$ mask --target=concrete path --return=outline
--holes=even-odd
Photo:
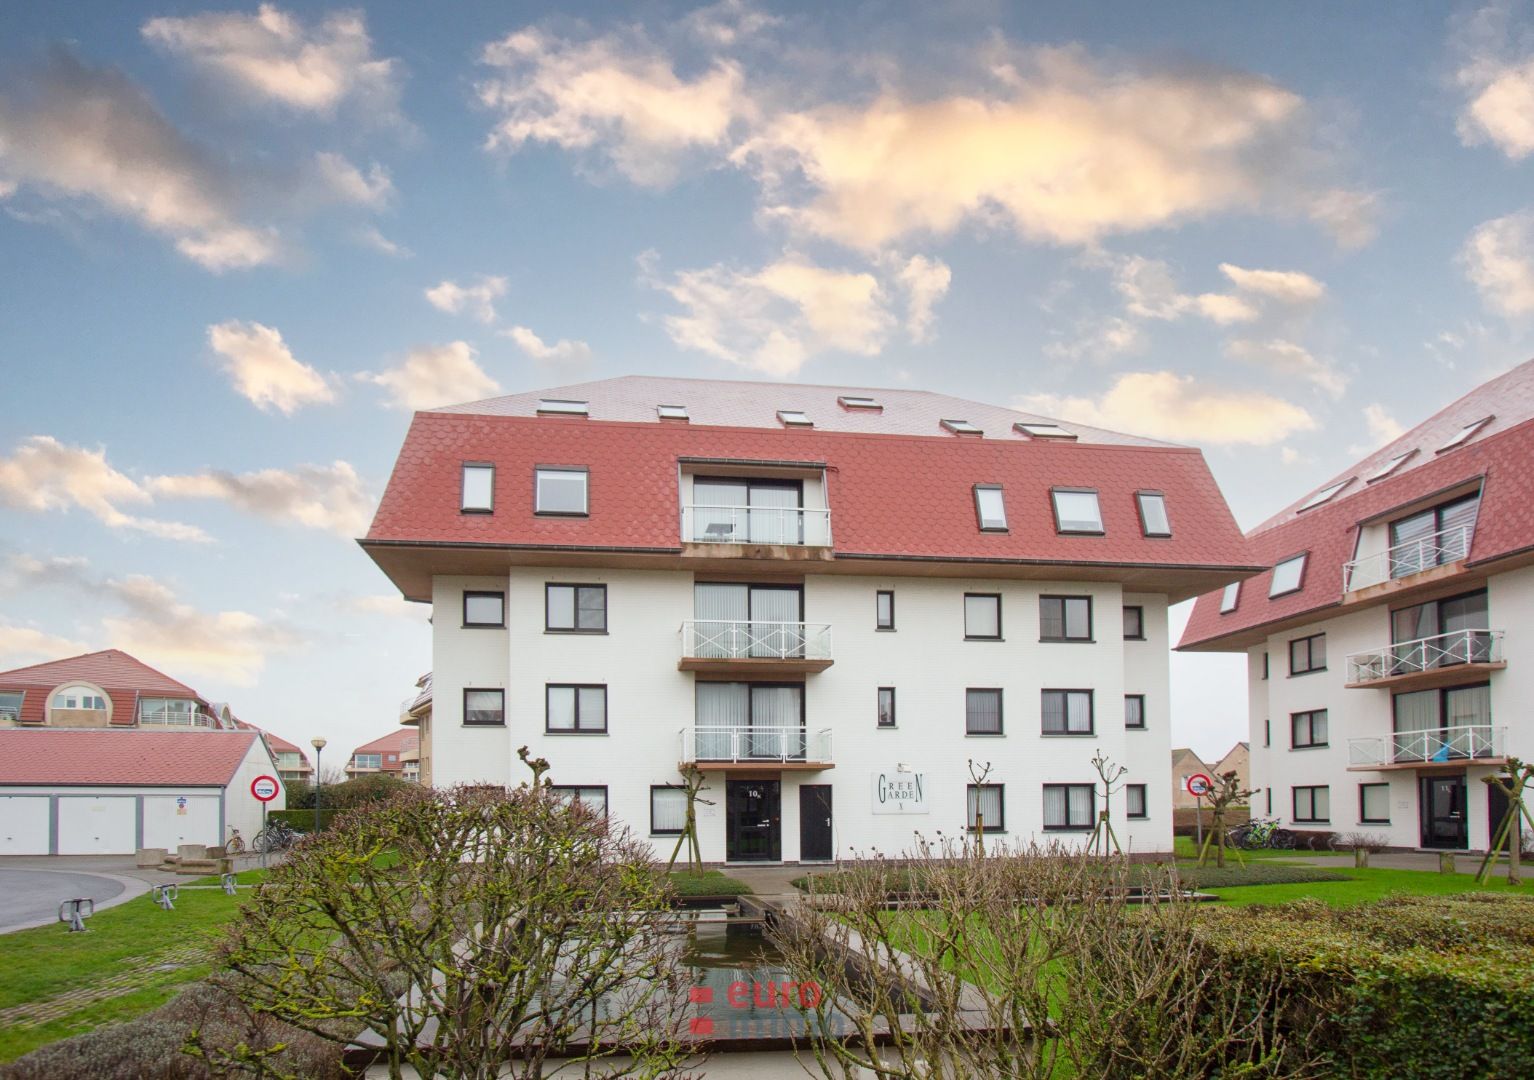
[[[1370,869],[1389,869],[1439,873],[1439,852],[1377,852],[1370,855]],[[1286,854],[1282,857],[1287,861],[1346,871],[1354,867],[1351,853],[1329,856],[1308,856],[1300,853]],[[1459,873],[1475,874],[1478,870],[1485,853],[1455,852],[1456,868]],[[1534,880],[1534,861],[1526,858],[1521,865],[1522,877],[1526,880]],[[1505,858],[1494,865],[1492,874],[1502,877],[1507,877],[1507,864]]]
[[[75,898],[94,899],[98,911],[123,903],[149,891],[149,884],[139,879],[115,874],[45,869],[6,868],[0,868],[0,934],[57,922],[60,902]]]

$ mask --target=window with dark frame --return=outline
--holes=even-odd
[[[1083,689],[1044,689],[1042,693],[1042,734],[1050,735],[1088,736],[1094,734],[1093,690]]]
[[[505,628],[505,591],[487,591],[465,590],[463,594],[463,628]]]
[[[967,830],[973,832],[983,828],[984,832],[1005,832],[1004,784],[968,784],[966,788],[967,810]]]
[[[1262,672],[1261,679],[1268,680],[1270,676],[1270,655],[1267,651],[1262,654]]]
[[[461,480],[461,511],[467,513],[492,513],[494,508],[494,465],[489,463],[465,462],[462,467]]]
[[[1328,711],[1323,709],[1298,712],[1291,714],[1291,747],[1295,749],[1315,747],[1323,747],[1329,745],[1329,724]]]
[[[1123,610],[1123,636],[1125,640],[1146,640],[1144,618],[1144,607],[1137,605],[1124,605]]]
[[[965,639],[970,640],[1002,640],[1001,606],[1001,595],[993,593],[965,593],[964,600]]]
[[[1147,784],[1126,784],[1124,791],[1126,800],[1126,817],[1130,819],[1143,819],[1148,817]]]
[[[1239,600],[1241,582],[1228,583],[1223,590],[1219,610],[1221,615],[1233,612],[1237,607]]]
[[[1330,823],[1329,804],[1329,786],[1322,785],[1300,786],[1292,788],[1292,820],[1297,823]]]
[[[463,724],[473,726],[505,726],[504,689],[496,688],[465,688],[463,692]]]
[[[608,816],[608,788],[604,785],[551,785],[550,792],[568,802],[579,802],[594,813],[600,813],[604,818]]]
[[[574,633],[605,633],[607,629],[607,586],[600,584],[586,585],[580,584],[546,583],[546,631]]]
[[[1040,640],[1047,642],[1090,642],[1092,638],[1092,598],[1088,596],[1040,596]]]
[[[1051,492],[1057,533],[1065,534],[1099,535],[1104,533],[1104,529],[1098,493],[1095,489],[1054,488]]]
[[[877,726],[881,728],[892,728],[896,726],[896,692],[894,687],[879,687],[877,693]]]
[[[1265,814],[1271,818],[1273,810],[1272,787],[1270,786],[1265,789]]]
[[[1274,566],[1270,582],[1269,598],[1273,598],[1300,590],[1303,586],[1308,553],[1302,553],[1283,560]]]
[[[999,688],[968,688],[966,692],[966,735],[1003,735],[1003,691]]]
[[[1135,495],[1144,537],[1163,538],[1170,537],[1172,533],[1167,512],[1165,497],[1161,492],[1141,491]]]
[[[895,631],[895,593],[891,590],[878,590],[876,594],[876,630],[887,631]]]
[[[1146,730],[1145,706],[1146,698],[1145,694],[1125,694],[1124,717],[1125,728],[1132,730]]]
[[[1089,830],[1095,825],[1095,784],[1043,784],[1043,827],[1046,831]]]
[[[974,491],[978,526],[981,531],[1008,531],[1003,488],[996,484],[975,484]]]
[[[535,514],[557,516],[587,516],[589,511],[588,471],[584,468],[550,466],[535,468]]]
[[[607,732],[607,686],[602,684],[546,684],[546,734],[602,734]]]
[[[679,835],[685,830],[687,801],[686,792],[683,787],[668,785],[651,785],[650,790],[650,834],[655,835]]]
[[[1325,633],[1290,640],[1289,644],[1290,672],[1291,676],[1326,670]]]
[[[1359,819],[1361,824],[1390,824],[1390,783],[1360,783],[1359,788]]]

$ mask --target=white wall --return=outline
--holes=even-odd
[[[437,786],[482,782],[505,784],[514,758],[508,738],[509,729],[464,727],[463,722],[463,688],[507,688],[512,660],[507,629],[464,628],[462,598],[464,590],[506,590],[507,579],[494,577],[437,577],[433,585],[433,730],[433,781]],[[534,619],[534,613],[522,609],[513,616],[511,600],[508,596],[508,620]],[[540,606],[536,618],[539,629],[544,624]]]
[[[251,794],[250,785],[259,775],[278,777],[277,767],[262,739],[256,738],[225,791],[224,804],[224,840],[229,836],[228,826],[238,827],[247,847],[262,826],[261,803]],[[280,810],[286,808],[286,788],[279,780],[280,789],[277,798],[267,804],[268,810]]]

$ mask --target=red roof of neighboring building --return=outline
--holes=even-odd
[[[24,723],[44,723],[46,716],[46,700],[49,692],[67,683],[81,682],[100,686],[113,701],[111,724],[123,726],[135,723],[138,696],[193,699],[206,708],[207,704],[193,689],[120,650],[109,649],[74,657],[32,665],[0,673],[0,691],[24,691],[20,720]]]
[[[417,750],[419,743],[419,734],[413,730],[397,730],[373,741],[355,748],[347,763],[349,769],[358,753],[379,753],[381,757],[381,770],[385,772],[400,771],[403,766],[399,756],[408,751]],[[388,756],[391,752],[396,755],[395,761],[389,761]]]
[[[117,731],[106,729],[0,729],[0,785],[227,786],[257,738],[256,732],[224,731]]]
[[[1466,566],[1474,567],[1534,550],[1534,360],[1476,389],[1317,490],[1343,479],[1354,478],[1334,499],[1302,512],[1303,498],[1248,534],[1253,562],[1270,567],[1300,552],[1309,552],[1300,590],[1269,600],[1270,570],[1242,582],[1235,610],[1220,614],[1221,593],[1213,592],[1198,597],[1178,649],[1220,649],[1225,639],[1339,604],[1343,597],[1342,565],[1353,558],[1359,524],[1470,482],[1481,481],[1481,502]],[[1461,445],[1440,454],[1436,449],[1466,426],[1489,415],[1494,419]],[[1364,479],[1406,452],[1414,454],[1397,471],[1370,483]]]

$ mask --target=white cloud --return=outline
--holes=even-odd
[[[1187,444],[1271,445],[1296,432],[1315,429],[1316,422],[1303,408],[1269,394],[1212,387],[1207,382],[1168,371],[1124,373],[1099,400],[1042,393],[1017,398],[1017,407],[1025,411]]]
[[[184,58],[256,100],[277,103],[295,111],[332,115],[343,102],[355,102],[360,113],[378,122],[398,119],[399,73],[397,60],[375,58],[362,11],[339,11],[308,27],[273,4],[262,4],[256,14],[209,12],[180,18],[168,17],[149,19],[140,30],[148,42]]]
[[[1228,263],[1221,263],[1219,269],[1239,289],[1287,304],[1298,305],[1312,303],[1319,300],[1325,294],[1325,286],[1315,278],[1302,272],[1247,269]]]
[[[438,346],[421,346],[410,351],[401,366],[378,373],[362,373],[358,378],[388,389],[392,407],[412,410],[429,408],[482,399],[500,393],[501,386],[476,363],[476,349],[461,340]]]
[[[280,252],[276,233],[238,220],[236,182],[228,167],[183,136],[165,119],[144,91],[117,71],[89,69],[69,54],[59,50],[39,73],[26,81],[24,97],[0,97],[0,168],[8,182],[54,197],[87,200],[171,239],[182,254],[214,272],[273,263]]]
[[[427,622],[431,612],[430,605],[407,601],[397,594],[373,594],[369,595],[345,595],[340,598],[341,605],[354,613],[404,619],[417,622]]]
[[[56,659],[78,655],[91,651],[90,646],[77,640],[41,631],[36,628],[5,623],[0,623],[0,667],[7,668],[33,662]]]
[[[1193,295],[1180,292],[1170,267],[1164,261],[1135,256],[1126,256],[1117,260],[1115,273],[1117,289],[1125,299],[1128,312],[1138,317],[1162,320],[1176,320],[1188,314],[1194,314],[1220,325],[1249,321],[1259,317],[1256,308],[1238,296],[1213,293]]]
[[[1366,442],[1348,447],[1348,454],[1358,457],[1362,457],[1385,445],[1394,441],[1405,433],[1406,428],[1392,416],[1385,407],[1377,403],[1372,403],[1364,407],[1363,416],[1370,439]]]
[[[1461,251],[1460,261],[1467,275],[1480,291],[1484,304],[1509,318],[1534,313],[1534,209],[1521,212],[1487,221],[1472,231]]]
[[[1287,466],[1293,466],[1301,463],[1305,461],[1301,454],[1293,448],[1289,446],[1284,446],[1280,448],[1280,459],[1281,463]]]
[[[208,327],[209,346],[222,358],[222,365],[240,394],[263,410],[275,409],[287,415],[306,405],[333,402],[336,395],[327,380],[314,368],[296,359],[277,329],[258,323],[231,320]]]
[[[1054,359],[1075,361],[1081,359],[1104,360],[1136,351],[1143,345],[1143,337],[1138,324],[1122,317],[1112,316],[1100,322],[1089,325],[1070,340],[1050,342],[1042,348],[1045,355]]]
[[[211,538],[202,529],[185,524],[135,516],[123,511],[122,506],[144,506],[154,502],[150,490],[108,464],[104,449],[91,450],[64,444],[50,436],[40,435],[27,438],[9,458],[0,457],[0,503],[37,513],[78,507],[111,528],[139,531],[167,539],[186,541],[207,541]]]
[[[739,66],[720,58],[693,79],[678,75],[671,61],[640,36],[598,38],[582,42],[560,39],[530,26],[485,47],[480,60],[497,72],[476,87],[480,102],[499,116],[486,144],[491,149],[513,153],[532,141],[575,151],[600,150],[620,173],[639,185],[663,186],[673,180],[687,152],[724,147],[732,125],[751,111]]]
[[[396,193],[389,171],[377,162],[371,164],[366,174],[342,155],[334,152],[319,152],[314,159],[320,183],[337,198],[343,201],[377,209],[387,205]]]
[[[783,19],[766,13],[744,0],[723,0],[715,4],[695,10],[684,18],[683,25],[690,34],[710,44],[720,47],[732,46],[760,35],[766,30],[782,25]]]
[[[505,293],[507,286],[506,277],[481,275],[478,285],[464,286],[449,280],[445,280],[425,291],[426,298],[437,309],[450,314],[467,313],[485,324],[493,323],[497,317],[493,302]]]
[[[1229,342],[1225,347],[1225,356],[1266,368],[1278,374],[1304,379],[1334,398],[1340,398],[1346,390],[1349,380],[1333,366],[1317,358],[1298,343],[1282,339],[1271,339],[1263,341],[1242,339]]]
[[[515,326],[500,332],[503,336],[509,337],[528,356],[538,361],[556,364],[579,364],[589,359],[591,352],[590,346],[583,340],[560,339],[553,344],[548,344],[533,331],[525,326]]]
[[[355,538],[366,532],[375,506],[351,464],[339,460],[328,466],[306,465],[289,470],[274,468],[239,474],[213,469],[194,474],[151,478],[147,485],[157,496],[219,500],[262,519],[285,524],[297,524]]]
[[[913,342],[923,343],[931,340],[935,306],[947,293],[951,283],[952,275],[950,267],[942,260],[916,255],[907,260],[896,275],[896,280],[905,292],[907,300],[906,331]]]
[[[401,258],[409,258],[413,254],[409,249],[402,246],[387,237],[375,226],[366,226],[354,232],[354,239],[361,245],[390,256]]]
[[[1452,43],[1459,62],[1454,78],[1466,98],[1458,117],[1457,130],[1465,145],[1491,143],[1511,160],[1520,160],[1534,152],[1534,52],[1527,34],[1514,34],[1512,11],[1507,3],[1493,3],[1480,9],[1461,21]]]

